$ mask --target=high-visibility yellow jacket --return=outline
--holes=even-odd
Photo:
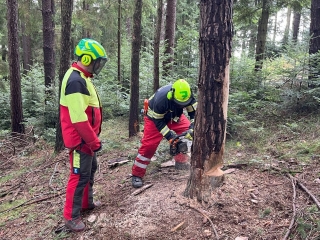
[[[60,108],[60,116],[61,126],[64,143],[67,148],[75,148],[84,143],[90,150],[95,151],[101,147],[101,143],[98,137],[101,131],[102,117],[102,109],[100,100],[97,92],[92,82],[91,81],[92,75],[77,65],[77,63],[73,63],[70,69],[66,72],[61,85]]]

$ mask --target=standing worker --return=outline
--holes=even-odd
[[[144,118],[144,134],[141,142],[142,144],[138,151],[138,154],[132,168],[132,186],[138,188],[143,186],[142,177],[146,174],[146,169],[163,137],[167,139],[170,143],[177,135],[187,131],[186,138],[192,140],[193,134],[194,120],[197,103],[192,93],[188,82],[183,79],[180,79],[171,84],[164,86],[159,89],[149,98],[147,111]],[[183,114],[183,107],[187,110],[190,120]],[[175,158],[181,159],[181,155],[177,155]]]
[[[70,174],[66,191],[66,198],[63,215],[66,227],[75,232],[83,231],[85,226],[80,217],[80,210],[92,210],[96,207],[102,206],[100,201],[93,202],[93,191],[94,175],[97,169],[97,161],[96,154],[102,147],[99,135],[101,131],[102,117],[102,109],[100,100],[97,92],[91,80],[94,74],[98,74],[104,66],[107,60],[106,51],[99,42],[88,38],[80,40],[75,49],[75,54],[78,58],[77,62],[74,62],[64,76],[61,86],[60,109],[60,117],[62,133],[65,146],[69,148]]]

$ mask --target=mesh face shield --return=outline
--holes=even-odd
[[[182,108],[186,107],[191,103],[192,99],[191,96],[187,101],[183,102],[180,101],[174,98],[173,97],[173,101],[177,107]]]
[[[107,61],[107,58],[101,58],[97,59],[94,63],[93,70],[93,74],[94,72],[97,76],[99,74],[102,69],[105,65]]]

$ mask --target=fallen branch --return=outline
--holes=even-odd
[[[66,193],[64,192],[60,192],[62,193],[55,194],[44,198],[32,200],[33,199],[30,199],[25,202],[21,204],[6,210],[0,212],[1,213],[9,212],[10,211],[18,208],[24,206],[32,205],[32,204],[44,201],[61,195]]]
[[[171,228],[171,232],[177,231],[179,229],[186,223],[184,221],[182,222],[172,229]]]
[[[215,228],[213,223],[209,217],[200,210],[192,206],[187,204],[186,206],[195,210],[204,216],[210,223],[214,232],[216,239],[219,240],[218,234]]]
[[[295,188],[296,184],[296,180],[292,175],[288,174],[288,175],[291,180],[293,191],[293,204],[292,202],[293,208],[293,215],[291,221],[291,222],[285,235],[283,239],[284,240],[286,240],[289,236],[295,222],[296,211],[296,207],[295,203],[296,199],[296,193]]]
[[[137,190],[132,193],[133,196],[137,195],[149,188],[153,186],[153,184],[148,184],[146,185],[141,188]]]
[[[297,183],[299,186],[300,187],[310,196],[317,206],[320,211],[320,203],[317,199],[304,185],[298,181],[297,182]]]

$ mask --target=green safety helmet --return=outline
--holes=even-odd
[[[94,62],[93,73],[98,74],[104,66],[107,61],[107,57],[106,52],[102,45],[96,41],[92,39],[86,38],[80,40],[74,51],[75,55],[79,57],[79,59],[84,66],[89,66],[92,61],[96,61]]]
[[[173,100],[175,104],[179,106],[180,107],[185,107],[189,105],[192,100],[191,95],[191,91],[189,83],[183,79],[178,79],[178,80],[174,82],[171,89],[167,95],[168,99]]]

